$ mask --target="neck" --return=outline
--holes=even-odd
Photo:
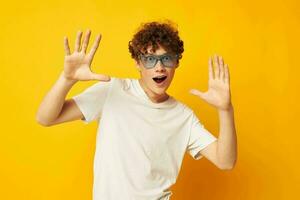
[[[153,103],[160,103],[165,101],[168,100],[169,96],[167,93],[161,94],[157,94],[152,91],[146,87],[141,79],[138,80],[141,86],[149,98]]]

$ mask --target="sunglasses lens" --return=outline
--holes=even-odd
[[[162,61],[163,65],[168,67],[172,67],[176,65],[176,60],[177,62],[176,57],[169,55],[165,55],[167,56],[162,57]]]
[[[141,59],[141,60],[145,67],[150,68],[154,66],[157,61],[157,59],[153,56],[143,56]]]

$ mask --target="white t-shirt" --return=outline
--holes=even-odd
[[[203,157],[199,152],[211,143],[218,139],[204,128],[195,114],[191,109],[171,96],[166,101],[159,103],[152,102],[144,91],[137,79],[111,77],[111,81],[107,82],[98,82],[91,86],[78,95],[74,96],[73,98],[84,115],[83,121],[86,125],[92,121],[99,121],[96,140],[96,147],[94,159],[94,169],[93,200],[169,200],[172,192],[169,188],[175,183],[180,170],[183,158],[187,151],[196,161]]]

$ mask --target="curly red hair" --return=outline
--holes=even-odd
[[[147,52],[147,48],[151,46],[154,53],[160,46],[167,51],[178,55],[178,60],[182,58],[182,54],[184,51],[184,45],[183,41],[179,37],[177,28],[173,24],[169,19],[167,22],[160,22],[154,21],[152,22],[142,23],[138,29],[138,30],[134,35],[132,40],[128,44],[129,52],[131,53],[131,57],[137,61],[138,61],[139,55]]]

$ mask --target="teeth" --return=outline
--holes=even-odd
[[[162,76],[158,76],[154,78],[162,78],[166,76],[164,75]]]

